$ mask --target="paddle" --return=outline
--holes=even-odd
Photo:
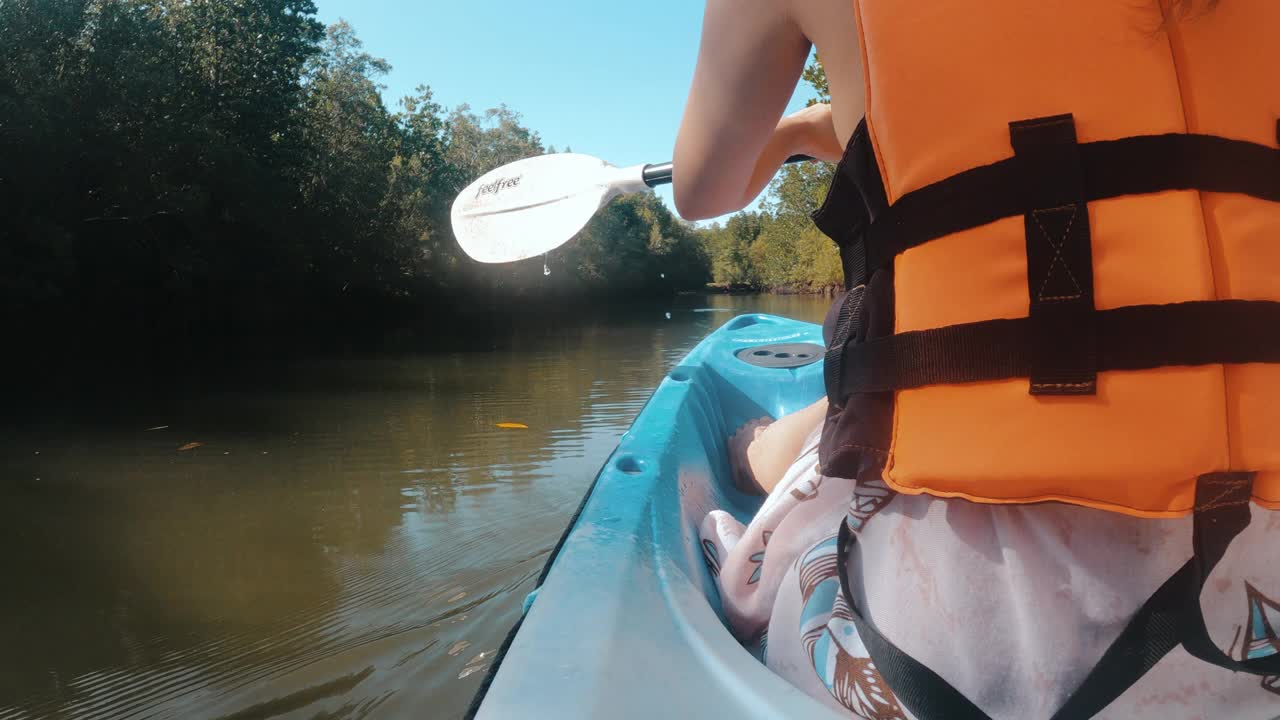
[[[452,206],[451,223],[459,245],[472,259],[487,263],[512,262],[542,255],[570,240],[609,200],[620,195],[645,191],[672,181],[671,162],[618,168],[591,156],[572,153],[559,153],[524,159],[490,171],[476,180],[460,193]],[[812,160],[806,156],[793,156],[786,163]]]

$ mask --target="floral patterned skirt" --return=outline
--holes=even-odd
[[[934,670],[994,719],[1049,717],[1064,702],[1141,604],[1185,561],[1190,552],[1191,517],[1155,521],[1062,504],[999,506],[895,493],[883,485],[822,476],[816,455],[820,427],[813,430],[799,456],[747,527],[722,510],[709,512],[699,528],[705,556],[719,586],[725,614],[735,635],[776,673],[833,708],[867,720],[914,719],[878,674],[850,619],[837,576],[836,531],[846,516],[858,534],[860,553],[850,559],[850,578],[862,588],[867,616],[899,647]],[[1280,653],[1280,513],[1254,506],[1252,524],[1236,539],[1207,582],[1201,600],[1210,634],[1224,651],[1242,660]],[[1234,673],[1197,660],[1177,647],[1098,717],[1167,720],[1190,718],[1270,719],[1280,717],[1280,678]]]

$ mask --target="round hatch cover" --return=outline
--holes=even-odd
[[[748,347],[736,352],[736,358],[755,366],[770,368],[793,368],[808,365],[821,360],[826,352],[823,346],[811,343],[783,343]]]

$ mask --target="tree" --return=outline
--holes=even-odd
[[[674,216],[654,194],[637,194],[617,198],[600,211],[580,234],[564,250],[564,262],[578,278],[582,288],[597,294],[618,293],[628,296],[659,294],[703,288],[710,279],[710,260],[696,232]]]
[[[751,247],[760,234],[767,216],[759,212],[742,212],[730,217],[723,227],[715,226],[709,231],[707,244],[712,263],[712,273],[714,282],[728,286],[750,287],[755,288],[761,287],[761,279],[751,255]]]
[[[459,171],[459,189],[489,170],[517,160],[543,154],[545,150],[538,134],[522,125],[520,115],[505,105],[490,109],[477,116],[468,105],[464,104],[454,109],[448,120],[448,146],[446,157],[451,166]]]
[[[830,102],[830,95],[829,82],[819,56],[815,52],[813,62],[806,67],[802,74],[802,80],[809,83],[818,96],[808,102],[808,106],[820,103]]]

